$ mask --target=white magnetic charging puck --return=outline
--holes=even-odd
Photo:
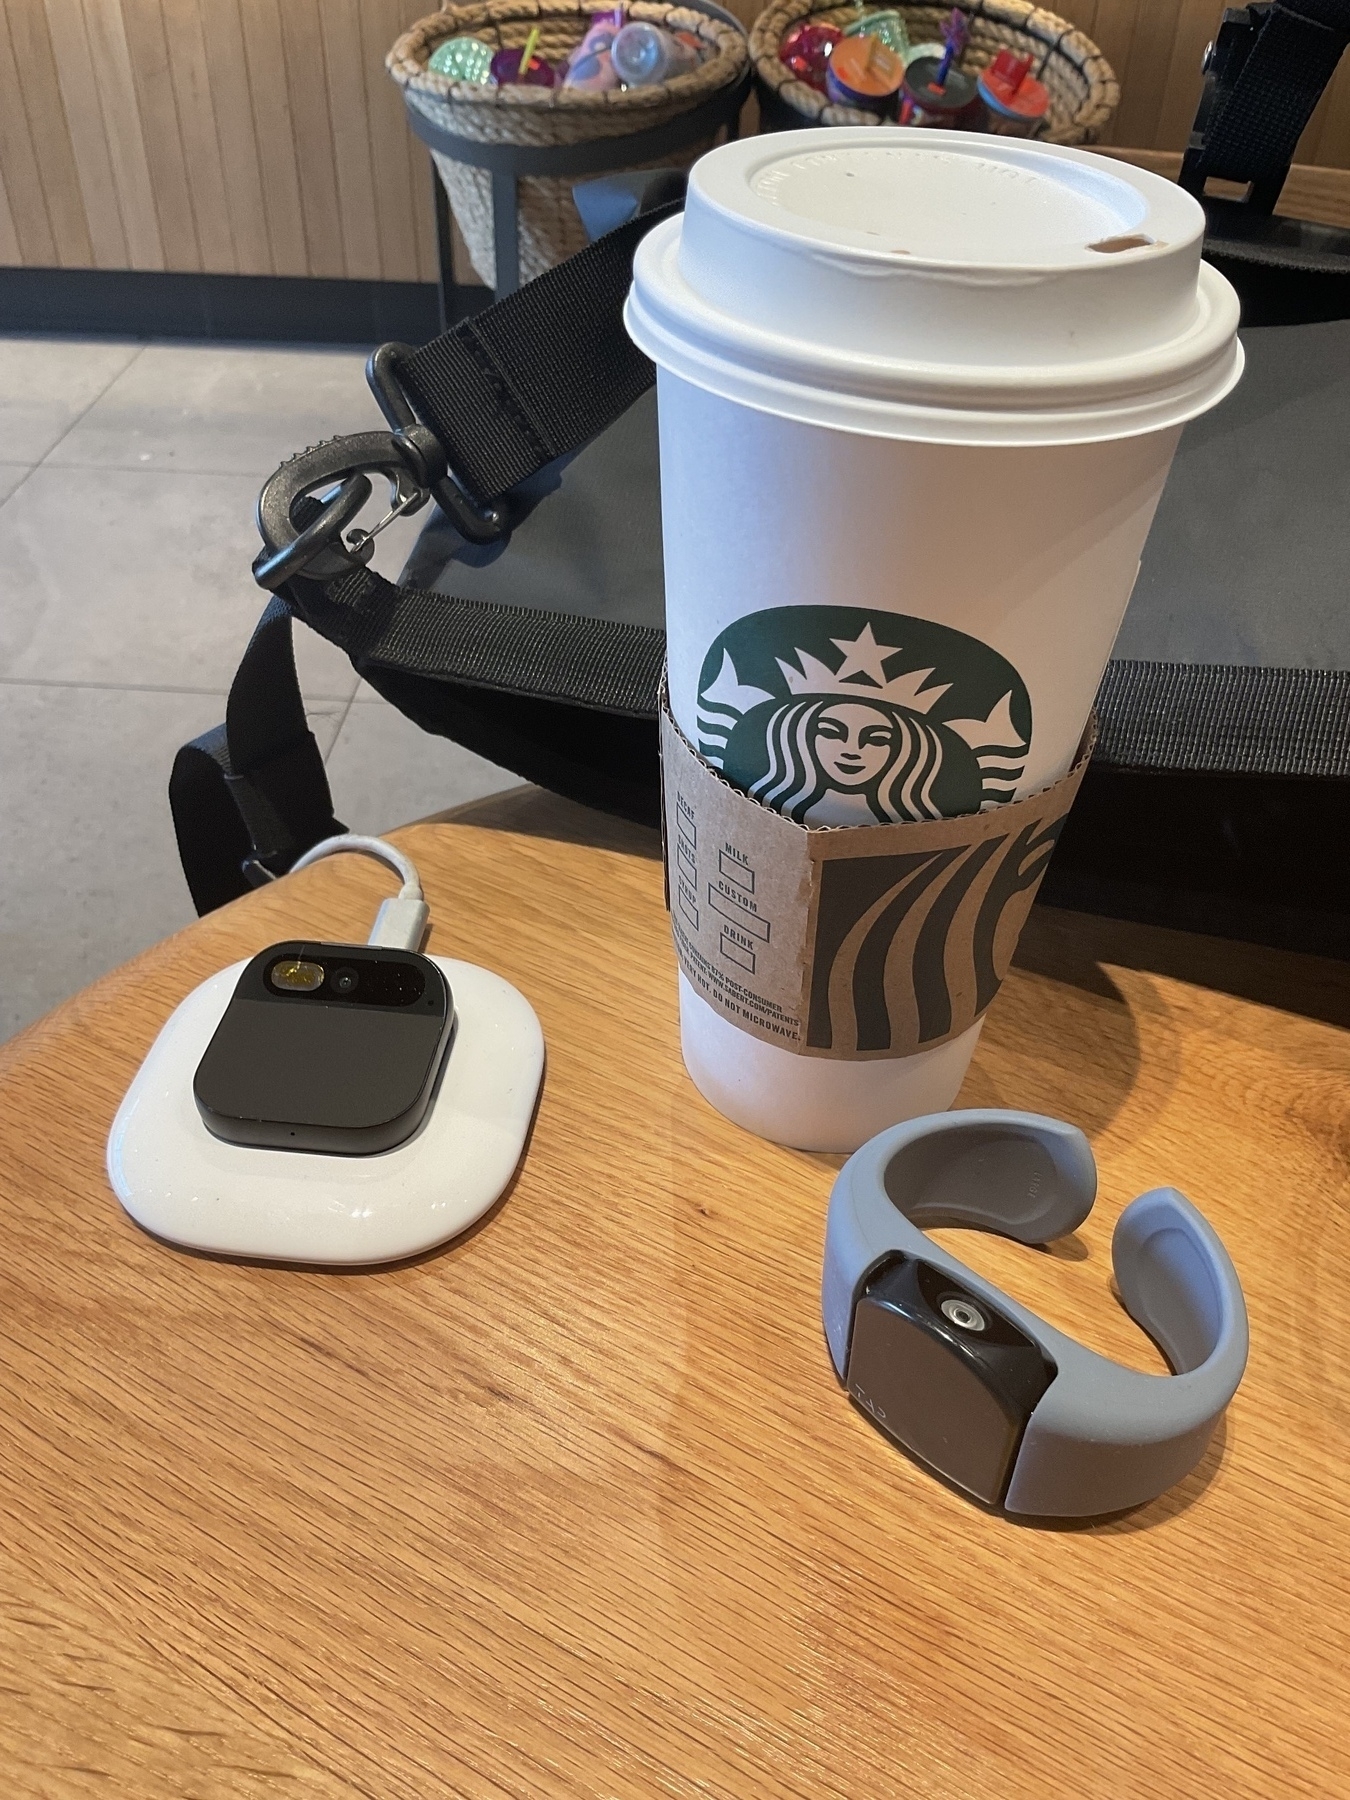
[[[435,957],[453,992],[457,1025],[435,1096],[418,1131],[394,1149],[361,1157],[232,1145],[207,1131],[193,1097],[193,1077],[247,963],[225,969],[189,994],[164,1025],[117,1113],[107,1142],[107,1168],[113,1188],[126,1212],[151,1234],[194,1250],[277,1261],[341,1265],[377,1264],[407,1258],[453,1238],[481,1218],[507,1188],[525,1147],[544,1070],[544,1039],[538,1019],[528,1001],[504,979],[471,963]]]

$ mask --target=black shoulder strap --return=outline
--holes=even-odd
[[[653,384],[653,366],[629,339],[622,319],[637,245],[650,229],[683,208],[680,200],[639,216],[399,362],[398,376],[420,417],[432,428],[461,484],[483,500],[500,496],[551,462],[591,441]]]
[[[225,723],[183,747],[175,758],[168,790],[181,860],[195,906],[202,914],[239,895],[253,881],[287,869],[304,848],[346,828],[334,817],[321,755],[307,724],[295,669],[290,612],[278,597],[263,612],[231,686]]]
[[[1255,0],[1254,5],[1224,10],[1217,37],[1206,54],[1206,85],[1183,164],[1181,184],[1200,195],[1208,178],[1252,183],[1255,209],[1269,214],[1276,202],[1299,139],[1350,40],[1350,0]]]
[[[415,722],[558,792],[633,818],[655,823],[657,743],[654,713],[665,640],[660,630],[563,613],[475,602],[398,586],[360,565],[321,580],[318,565],[286,582],[267,608],[232,685],[225,724],[178,752],[169,795],[185,873],[197,908],[206,912],[283,869],[319,838],[339,829],[318,748],[305,722],[289,633],[292,613],[347,652],[359,674]],[[630,341],[621,321],[636,245],[651,227],[680,208],[678,201],[633,220],[502,301],[396,362],[399,387],[441,446],[457,486],[478,502],[495,501],[554,461],[584,446],[614,421],[653,383],[653,367]]]

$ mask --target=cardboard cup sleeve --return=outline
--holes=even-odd
[[[733,787],[701,758],[680,732],[663,700],[661,722],[664,833],[669,904],[679,965],[697,993],[739,1029],[802,1056],[860,1061],[908,1056],[957,1038],[983,1015],[998,992],[1091,753],[1096,723],[1090,724],[1069,774],[1037,794],[970,815],[908,823],[822,828],[800,826]]]

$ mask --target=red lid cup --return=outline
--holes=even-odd
[[[980,75],[978,84],[979,94],[989,113],[987,129],[997,135],[1032,136],[1038,130],[1048,115],[1049,99],[1046,87],[1029,73],[1032,61],[1030,56],[1019,57],[1006,47]]]
[[[896,96],[905,80],[905,65],[900,57],[877,39],[869,37],[841,38],[831,51],[826,76],[826,93],[837,104],[847,105],[882,114],[891,110]]]

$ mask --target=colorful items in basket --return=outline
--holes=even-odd
[[[912,59],[905,74],[899,117],[901,125],[937,127],[952,129],[979,129],[983,122],[983,113],[976,81],[956,68],[968,40],[967,15],[955,8],[943,32],[944,50],[939,62],[921,56]]]
[[[778,53],[780,59],[794,76],[821,93],[826,91],[826,73],[832,50],[844,34],[835,26],[807,21],[795,26],[781,41]]]
[[[702,55],[699,39],[689,32],[671,32],[645,21],[634,21],[623,27],[614,38],[610,52],[613,67],[623,85],[630,88],[660,85],[697,67]]]
[[[587,32],[569,56],[564,77],[564,87],[599,93],[621,86],[619,76],[613,67],[611,52],[614,39],[624,24],[624,9],[621,5],[608,12],[594,14]]]
[[[831,50],[826,69],[826,94],[836,104],[850,106],[885,116],[893,111],[897,95],[905,79],[905,64],[901,57],[875,37],[843,37]]]
[[[569,61],[563,80],[564,88],[590,92],[602,92],[620,88],[621,82],[613,67],[610,50],[603,49],[580,56],[573,56]]]
[[[969,24],[967,15],[958,8],[954,7],[942,32],[944,51],[938,74],[938,86],[944,85],[953,69],[958,65],[969,41]]]
[[[443,40],[430,55],[427,66],[430,71],[453,80],[469,82],[478,85],[488,85],[492,78],[493,49],[485,41],[469,35],[462,35]]]
[[[779,58],[796,77],[837,102],[884,113],[898,90],[908,52],[908,36],[901,14],[889,9],[863,14],[844,29],[808,21],[793,28],[780,42]],[[830,67],[842,39],[855,39],[869,47],[846,52],[831,88]],[[871,45],[888,53],[881,57]]]
[[[888,9],[866,13],[845,27],[843,35],[847,37],[873,37],[908,63],[911,53],[907,30],[903,17],[898,11]]]
[[[1031,76],[1032,56],[1018,56],[1013,50],[1004,48],[978,78],[978,93],[986,109],[984,129],[996,135],[1034,136],[1044,125],[1049,109],[1049,95],[1043,83]]]
[[[526,85],[552,88],[558,84],[558,74],[546,59],[535,54],[539,36],[539,26],[533,25],[522,48],[498,50],[492,58],[490,75],[497,86]]]

